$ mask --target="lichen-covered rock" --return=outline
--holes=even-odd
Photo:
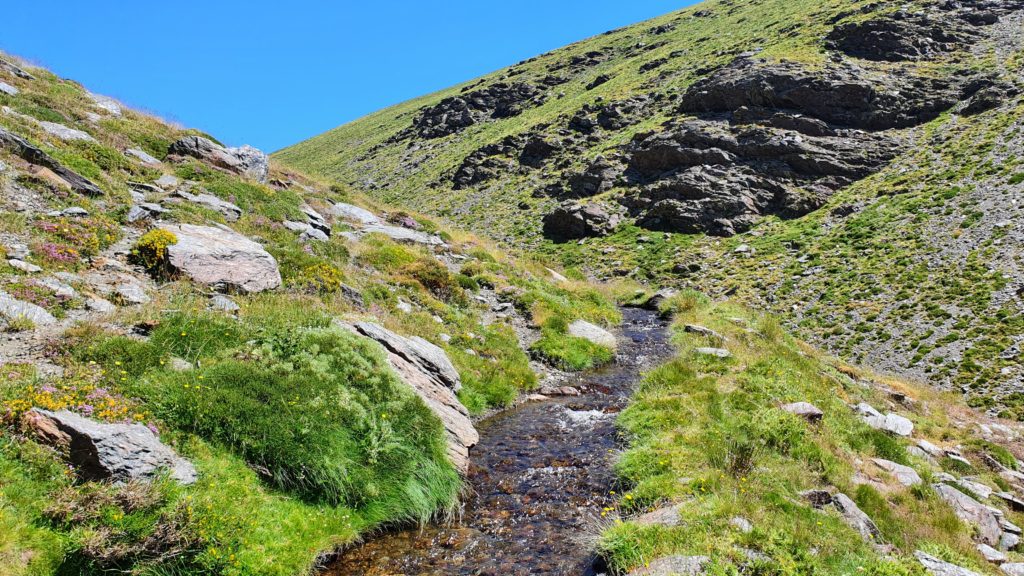
[[[173,479],[184,484],[192,484],[197,478],[196,472],[191,463],[175,454],[173,450],[161,442],[151,430],[142,424],[111,424],[98,422],[67,411],[52,412],[36,408],[28,412],[24,419],[24,425],[42,441],[64,452],[80,476],[86,479],[122,481],[152,478],[164,470]]]
[[[76,192],[89,196],[102,196],[103,192],[98,186],[86,178],[65,167],[52,157],[23,138],[5,129],[0,126],[0,147],[30,163],[50,170]]]
[[[373,323],[359,322],[346,327],[358,334],[380,343],[386,352],[389,363],[401,379],[415,391],[426,404],[439,418],[446,429],[448,441],[448,456],[452,463],[464,475],[469,469],[469,451],[480,439],[466,409],[455,395],[461,388],[461,378],[442,349],[419,337],[404,337]]]
[[[277,261],[262,246],[226,227],[211,227],[183,224],[179,225],[164,225],[163,229],[175,235],[177,242],[167,247],[167,261],[170,268],[198,283],[208,285],[220,290],[253,293],[278,288],[282,282]]]

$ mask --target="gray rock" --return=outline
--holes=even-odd
[[[35,77],[20,67],[6,60],[0,59],[0,69],[17,77],[28,80],[34,80]]]
[[[197,478],[195,469],[190,462],[176,455],[172,449],[162,443],[150,429],[141,424],[107,424],[88,419],[66,410],[52,412],[36,408],[30,411],[25,419],[28,426],[42,441],[65,450],[69,459],[83,478],[94,480],[108,479],[118,482],[136,479],[150,479],[165,469],[173,479],[184,484],[192,484]]]
[[[144,220],[157,218],[168,211],[158,204],[142,202],[131,206],[126,216],[126,221],[130,223],[138,222]]]
[[[899,436],[908,437],[912,435],[914,427],[913,423],[909,419],[893,413],[889,413],[884,416],[867,416],[863,419],[870,427],[888,432]]]
[[[24,260],[30,256],[30,248],[25,244],[17,242],[4,242],[2,246],[8,257],[15,259]]]
[[[178,357],[170,357],[168,368],[175,372],[188,372],[194,370],[195,366],[185,359]]]
[[[918,474],[913,468],[880,458],[873,458],[872,461],[880,468],[893,475],[897,480],[901,484],[908,487],[921,484],[922,480]]]
[[[144,164],[152,166],[160,164],[160,160],[147,153],[143,150],[138,148],[125,149],[125,154],[135,158]]]
[[[743,533],[748,533],[752,532],[754,528],[751,522],[745,518],[737,516],[729,520],[729,525]]]
[[[197,136],[188,136],[173,143],[168,150],[169,155],[181,157],[194,157],[217,167],[225,169],[253,179],[262,183],[266,182],[269,172],[269,158],[265,153],[251,146],[244,146],[237,148],[226,148],[205,138]]]
[[[460,376],[442,349],[418,337],[403,337],[373,323],[360,322],[345,327],[382,345],[387,355],[389,363],[402,380],[412,388],[441,420],[446,429],[448,441],[448,456],[455,467],[464,474],[469,470],[469,449],[480,440],[466,409],[459,401],[456,394],[461,388]]]
[[[714,357],[723,359],[732,358],[732,353],[728,350],[720,348],[708,347],[699,347],[694,350],[698,355]]]
[[[86,308],[94,312],[101,313],[109,313],[113,312],[117,309],[115,305],[101,298],[93,297],[86,300]]]
[[[632,519],[634,523],[645,526],[656,526],[673,527],[679,525],[681,521],[680,509],[682,505],[672,505],[649,512]]]
[[[340,202],[333,205],[330,212],[337,217],[367,225],[374,224],[384,224],[378,217],[368,210],[351,204],[343,203]]]
[[[177,243],[168,246],[168,263],[172,269],[196,282],[222,290],[252,293],[278,288],[282,282],[277,262],[262,246],[226,227],[210,227],[182,224],[178,225],[166,225],[161,227],[177,236]]]
[[[985,544],[978,544],[977,549],[982,556],[989,562],[999,564],[1006,562],[1008,560],[1008,556],[1003,552]]]
[[[798,402],[781,406],[782,410],[798,416],[810,422],[815,423],[820,421],[823,417],[823,412],[815,406],[807,402]]]
[[[945,451],[927,440],[921,439],[917,441],[917,446],[923,451],[934,458],[941,458],[945,456]]]
[[[1000,568],[1003,572],[1011,576],[1024,576],[1024,563],[1017,562],[1015,563],[1006,563],[1001,565]]]
[[[0,93],[6,94],[12,96],[16,96],[20,91],[15,87],[11,85],[4,82],[0,81]]]
[[[92,100],[96,107],[102,110],[110,115],[118,118],[122,116],[122,110],[120,104],[114,99],[110,97],[91,93],[87,93],[87,96]]]
[[[642,305],[644,309],[656,311],[660,309],[661,305],[667,300],[677,294],[677,290],[670,288],[664,288],[659,290],[649,297]]]
[[[921,551],[916,551],[915,556],[925,569],[933,576],[982,576],[975,572],[947,562]]]
[[[883,417],[883,415],[870,405],[865,402],[861,402],[854,407],[854,411],[862,416],[869,417]]]
[[[840,513],[846,523],[859,533],[865,541],[874,542],[880,542],[881,534],[879,530],[872,520],[862,511],[855,504],[847,495],[841,493],[834,495],[832,503]]]
[[[327,222],[323,215],[307,204],[303,203],[300,207],[300,209],[307,217],[308,224],[315,229],[321,232],[326,236],[330,236],[331,232],[331,227]]]
[[[933,487],[937,494],[951,506],[955,514],[964,522],[977,528],[977,541],[992,546],[998,546],[1003,530],[1000,526],[999,519],[992,510],[955,488],[946,484],[938,484]]]
[[[58,296],[64,298],[76,298],[78,294],[77,290],[73,287],[53,277],[47,277],[36,280],[36,283],[54,292]]]
[[[0,318],[12,319],[23,318],[31,321],[34,325],[39,326],[55,324],[57,322],[56,318],[43,308],[34,304],[16,299],[5,292],[0,291]]]
[[[45,121],[39,121],[38,123],[41,128],[50,135],[54,136],[63,141],[81,141],[96,142],[95,138],[86,132],[68,127],[57,123]]]
[[[1021,541],[1021,535],[1010,532],[1004,532],[1000,537],[998,548],[1004,551],[1011,551],[1016,550]]]
[[[237,221],[242,216],[242,209],[234,204],[207,193],[202,193],[194,195],[184,190],[178,190],[176,195],[186,200],[213,210],[219,213],[229,222]]]
[[[42,271],[42,268],[34,264],[13,258],[7,260],[8,265],[17,270],[28,273],[38,273]]]
[[[100,196],[104,193],[98,186],[86,178],[63,166],[55,159],[23,138],[3,128],[0,128],[0,147],[9,151],[13,154],[32,164],[44,167],[50,170],[69,185],[76,192],[90,196]]]
[[[1009,492],[1000,491],[994,493],[995,496],[1007,504],[1010,509],[1016,512],[1024,512],[1024,500],[1021,499],[1014,494]]]
[[[211,310],[231,313],[240,310],[240,307],[230,298],[221,294],[217,294],[210,298],[208,306]]]
[[[587,340],[594,344],[615,350],[617,347],[617,339],[613,334],[598,326],[584,320],[579,319],[569,324],[568,331],[569,335]]]
[[[125,283],[117,286],[114,291],[115,300],[124,306],[132,306],[146,304],[152,300],[147,294],[143,287],[133,283]]]
[[[966,489],[976,496],[984,500],[986,500],[990,498],[994,491],[992,488],[984,484],[969,478],[960,478],[956,483],[960,486]]]
[[[706,556],[690,556],[674,555],[659,558],[652,561],[645,566],[628,572],[627,576],[697,576],[705,573],[705,567],[711,560]]]
[[[180,183],[180,180],[176,177],[170,174],[164,174],[153,182],[160,188],[167,190],[177,187]]]
[[[721,334],[713,330],[706,327],[692,324],[688,324],[684,325],[684,332],[699,335],[718,342],[725,342],[726,338]]]
[[[405,242],[430,246],[445,246],[445,242],[440,237],[420,231],[410,229],[396,226],[382,225],[368,225],[361,230],[363,234],[375,233],[382,234],[398,242]]]

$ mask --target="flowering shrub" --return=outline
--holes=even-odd
[[[134,263],[142,266],[152,273],[157,274],[164,274],[167,269],[167,250],[168,246],[176,244],[179,239],[171,232],[160,229],[155,229],[144,234],[131,250],[130,260]]]
[[[35,246],[34,252],[42,256],[45,261],[53,265],[62,266],[70,265],[78,262],[82,255],[75,249],[69,246],[52,242],[45,242]]]
[[[16,299],[32,303],[49,311],[57,317],[62,317],[66,311],[72,309],[76,303],[72,297],[59,294],[47,287],[40,284],[34,280],[22,280],[7,286],[5,290]]]
[[[100,384],[106,373],[98,366],[92,365],[73,368],[69,368],[61,379],[53,383],[39,383],[29,379],[23,379],[12,392],[14,398],[7,401],[3,415],[8,422],[16,422],[22,414],[35,407],[53,411],[66,409],[85,416],[109,422],[142,422],[148,420],[148,414],[136,402],[108,389]],[[155,431],[155,425],[148,423],[149,427]]]
[[[108,247],[118,240],[120,236],[120,230],[117,224],[105,218],[95,217],[74,218],[63,217],[59,218],[39,220],[35,224],[36,229],[42,232],[61,248],[58,252],[69,254],[73,253],[86,258],[98,255],[100,251]]]
[[[343,278],[341,272],[336,268],[328,264],[322,263],[306,266],[299,276],[293,280],[294,285],[305,291],[312,293],[332,293],[340,290]]]

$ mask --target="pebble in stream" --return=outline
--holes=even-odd
[[[479,423],[480,443],[474,448],[468,481],[473,493],[467,500],[459,522],[449,525],[436,525],[381,534],[344,553],[322,573],[326,576],[393,576],[444,575],[511,576],[540,574],[595,575],[594,560],[585,539],[595,534],[601,508],[610,505],[614,476],[610,452],[616,447],[614,418],[625,405],[641,371],[667,360],[673,351],[668,341],[666,326],[654,313],[636,309],[624,309],[623,339],[615,365],[583,375],[579,383],[584,395],[524,405]]]

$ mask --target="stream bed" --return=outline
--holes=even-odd
[[[624,408],[643,371],[666,361],[673,352],[666,325],[654,312],[624,308],[619,349],[615,364],[583,374],[566,384],[580,388],[582,395],[527,403],[478,423],[481,440],[471,453],[472,463],[467,480],[470,491],[456,522],[380,533],[340,554],[322,574],[326,576],[389,576],[447,575],[506,576],[548,574],[591,576],[600,572],[592,553],[592,538],[599,532],[601,508],[612,505],[615,476],[612,467],[616,447],[615,415]]]

